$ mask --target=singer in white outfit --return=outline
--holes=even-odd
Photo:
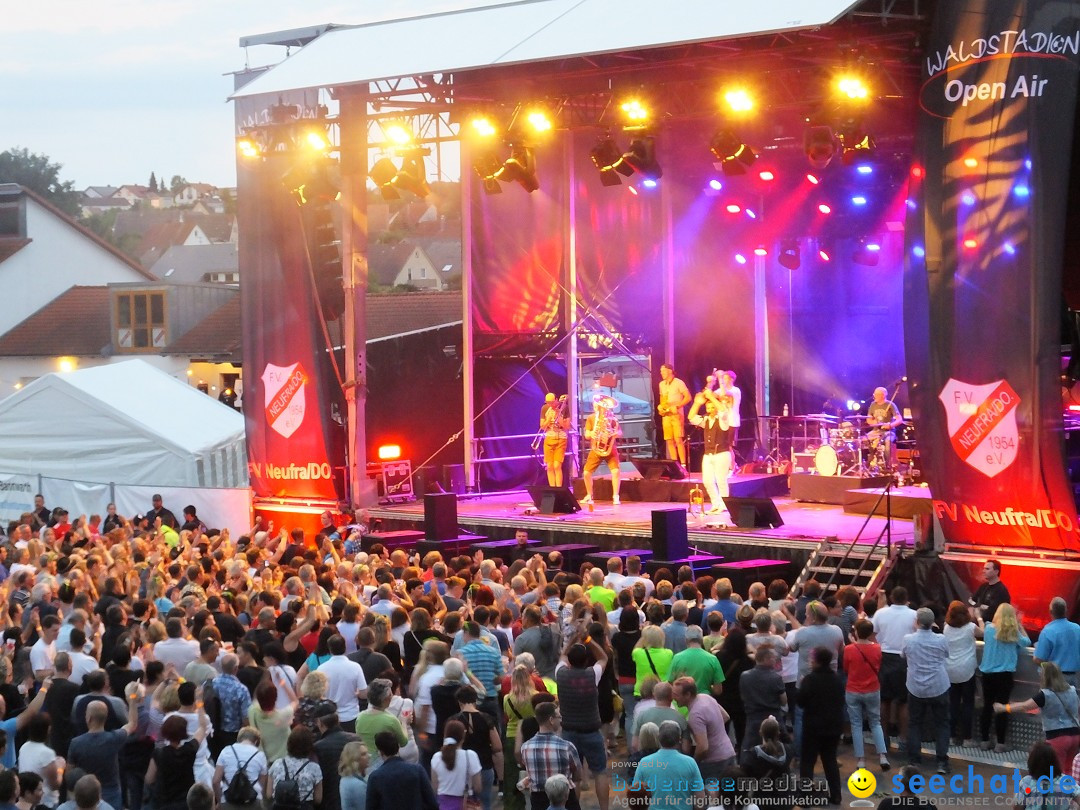
[[[709,495],[711,505],[708,514],[717,514],[726,510],[723,499],[729,495],[728,479],[732,468],[733,457],[732,448],[734,430],[730,423],[731,405],[731,395],[722,395],[707,389],[695,396],[688,420],[692,424],[704,430],[704,452],[702,466],[703,484]],[[703,405],[707,413],[703,416],[699,413]]]

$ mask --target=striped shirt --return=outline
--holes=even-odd
[[[503,664],[502,656],[497,646],[492,646],[479,639],[473,639],[461,647],[460,652],[468,664],[470,670],[485,687],[487,696],[494,697],[498,694],[498,686],[505,672]]]

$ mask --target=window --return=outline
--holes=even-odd
[[[160,291],[140,291],[116,293],[116,345],[119,350],[135,351],[156,348],[163,348],[166,344],[165,293]]]

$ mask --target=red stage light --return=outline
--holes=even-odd
[[[966,249],[971,250],[975,249],[978,245],[976,238],[968,237],[963,241],[963,245]]]
[[[768,255],[767,249],[763,247],[755,248],[754,252],[756,256],[761,256],[763,257]]]
[[[917,165],[913,165],[911,169],[911,174],[913,178],[919,179],[924,176],[924,171],[922,167]]]
[[[820,180],[817,176],[811,173],[806,174],[806,178],[811,184],[815,185],[819,184]]]
[[[821,260],[825,262],[830,262],[831,258],[827,251],[821,249],[818,253]]]
[[[832,209],[829,205],[823,203],[818,205],[818,211],[822,214],[830,214]]]
[[[639,192],[638,191],[634,186],[628,186],[627,189],[632,195],[637,196]]]
[[[377,451],[378,457],[381,461],[396,460],[401,457],[401,445],[391,444],[379,446]]]
[[[763,181],[771,181],[775,179],[775,176],[773,172],[768,170],[764,170],[759,173],[759,178]]]
[[[726,207],[727,212],[734,214],[738,213],[742,210],[740,206],[736,204],[728,204]]]

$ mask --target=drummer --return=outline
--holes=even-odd
[[[874,390],[873,399],[867,409],[867,423],[872,429],[868,435],[871,441],[871,445],[875,450],[882,441],[885,445],[885,458],[890,468],[895,466],[893,456],[895,449],[895,429],[903,424],[904,420],[901,413],[893,401],[887,399],[887,388],[879,387]]]

